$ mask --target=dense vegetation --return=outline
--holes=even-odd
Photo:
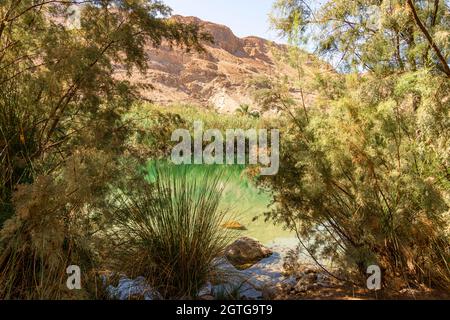
[[[202,50],[201,41],[211,38],[200,32],[198,26],[181,24],[169,19],[170,9],[158,1],[65,1],[1,1],[0,10],[0,222],[3,227],[0,234],[0,298],[63,298],[70,294],[64,287],[68,262],[81,266],[87,278],[96,263],[94,255],[99,253],[96,236],[105,224],[102,212],[109,191],[118,180],[119,172],[124,173],[125,160],[119,156],[127,153],[124,143],[131,129],[131,124],[123,120],[123,115],[137,97],[136,90],[126,81],[113,78],[114,67],[120,65],[128,71],[135,69],[146,71],[145,45],[158,45],[164,41],[190,49]],[[69,10],[70,4],[81,10],[80,25],[76,28],[64,23],[73,10]],[[85,288],[93,293],[98,294],[96,288]],[[95,283],[85,279],[84,283]]]
[[[202,171],[200,177],[192,179],[196,167],[156,164],[150,175],[152,183],[142,183],[131,190],[122,190],[115,192],[110,205],[112,218],[115,226],[113,237],[123,250],[117,250],[118,259],[123,265],[118,270],[124,270],[128,276],[135,278],[144,275],[153,288],[166,298],[196,297],[199,291],[216,273],[215,267],[217,259],[228,243],[227,230],[221,227],[227,214],[220,209],[220,201],[226,185],[223,181],[225,173],[223,169],[212,167]]]
[[[276,107],[283,111],[289,124],[283,131],[281,173],[265,182],[273,188],[279,208],[270,214],[272,218],[293,228],[297,233],[303,247],[318,260],[322,258],[333,258],[346,270],[364,276],[368,265],[377,264],[384,270],[384,286],[394,288],[404,285],[418,286],[422,284],[449,289],[450,285],[449,199],[450,181],[450,74],[447,70],[450,52],[449,5],[443,1],[327,1],[321,8],[308,1],[279,0],[276,5],[276,25],[296,44],[317,39],[317,52],[326,55],[341,56],[339,63],[344,74],[317,74],[315,81],[304,84],[300,75],[298,85],[306,91],[317,90],[319,96],[312,105],[302,108],[302,103],[294,101],[280,84],[267,83],[256,91],[259,101],[267,108]],[[301,54],[294,48],[288,58],[302,75]]]
[[[450,289],[450,67],[450,18],[448,1],[438,0],[352,1],[328,0],[321,7],[312,1],[277,0],[272,18],[276,28],[292,42],[288,52],[279,56],[298,70],[297,79],[253,79],[255,102],[263,110],[278,110],[277,118],[252,114],[244,104],[235,115],[225,115],[180,105],[168,110],[141,102],[136,87],[114,77],[115,66],[146,72],[145,47],[166,41],[189,50],[202,50],[202,41],[212,40],[195,25],[183,25],[168,18],[171,10],[160,2],[147,0],[83,1],[80,27],[72,28],[63,23],[70,5],[81,6],[75,1],[4,0],[0,7],[0,299],[106,298],[99,272],[104,270],[144,277],[167,298],[193,297],[215,271],[215,263],[227,239],[220,226],[224,216],[219,204],[223,191],[218,170],[207,170],[195,180],[188,180],[186,170],[164,165],[153,179],[145,180],[142,166],[150,159],[167,159],[171,150],[170,135],[177,128],[191,129],[193,120],[202,119],[208,128],[281,128],[280,173],[272,177],[259,178],[254,167],[247,171],[273,193],[275,208],[267,218],[296,232],[302,248],[320,263],[331,260],[345,273],[345,280],[364,286],[367,266],[376,264],[383,268],[385,289],[409,286]],[[319,70],[307,78],[302,67],[306,60],[304,44],[335,66],[336,72]],[[66,291],[66,268],[70,263],[82,266],[84,287],[81,291]],[[292,85],[305,94],[314,93],[313,103],[291,97]]]

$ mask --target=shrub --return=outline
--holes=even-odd
[[[194,168],[189,166],[156,165],[154,182],[135,183],[132,189],[118,191],[112,201],[115,239],[122,244],[117,252],[121,268],[129,277],[145,276],[149,283],[166,298],[175,298],[186,297],[195,298],[198,292],[212,274],[215,274],[216,259],[222,252],[228,241],[227,231],[221,227],[226,213],[219,210],[219,205],[225,185],[223,171],[213,167],[206,167],[201,176],[191,177],[190,173]]]
[[[93,265],[92,254],[86,238],[81,236],[80,225],[77,217],[78,213],[77,203],[67,204],[68,210],[65,210],[63,200],[69,200],[64,195],[59,198],[58,186],[48,177],[38,177],[33,185],[21,185],[14,195],[14,205],[16,212],[14,216],[6,221],[0,232],[0,241],[2,245],[0,253],[0,299],[47,299],[86,298],[86,291],[78,292],[70,292],[66,286],[67,275],[66,268],[70,265],[78,265],[82,268],[84,277],[82,281],[83,286]]]
[[[33,168],[31,162],[33,155],[37,150],[38,144],[36,137],[36,128],[33,123],[37,120],[32,107],[24,108],[30,104],[29,98],[24,95],[18,87],[17,81],[12,81],[0,86],[0,228],[4,221],[11,216],[13,212],[11,200],[12,193],[18,183],[28,183],[32,181]]]
[[[382,267],[386,287],[392,286],[392,279],[400,279],[403,285],[414,285],[425,284],[433,287],[450,288],[449,191],[448,169],[449,117],[448,81],[425,72],[418,72],[383,79],[367,76],[341,76],[347,88],[338,98],[328,100],[328,109],[313,108],[308,109],[309,121],[303,112],[299,111],[282,132],[280,174],[274,177],[267,177],[266,182],[275,189],[275,200],[279,207],[270,216],[295,230],[308,252],[317,258],[321,257],[339,262],[341,266],[365,276],[366,268],[373,263]]]
[[[73,157],[67,158],[63,166],[51,174],[37,176],[32,184],[21,184],[17,186],[12,199],[14,215],[5,222],[0,232],[0,299],[96,299],[101,288],[96,272],[99,265],[99,252],[104,242],[97,236],[105,221],[100,214],[108,183],[112,177],[117,181],[117,165],[108,154],[94,149],[75,150]],[[79,265],[82,272],[82,290],[69,291],[66,285],[67,276],[66,270],[69,265]]]

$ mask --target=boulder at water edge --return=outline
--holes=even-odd
[[[246,269],[265,258],[269,257],[274,253],[269,249],[256,240],[246,237],[244,237],[237,240],[225,249],[225,256],[230,263],[238,269]]]

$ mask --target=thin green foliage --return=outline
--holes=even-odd
[[[150,284],[166,298],[186,297],[195,298],[199,290],[217,270],[217,259],[228,242],[228,231],[221,227],[227,213],[218,209],[226,183],[224,183],[224,172],[213,167],[203,170],[201,176],[197,174],[194,180],[190,175],[192,167],[179,167],[167,165],[158,165],[155,170],[156,178],[153,183],[136,184],[135,189],[118,191],[113,201],[113,217],[116,230],[115,235],[117,240],[122,243],[118,252],[121,263],[121,269],[129,276],[145,276]]]

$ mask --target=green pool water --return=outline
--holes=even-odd
[[[264,213],[270,211],[271,196],[269,192],[262,191],[244,173],[246,167],[239,165],[232,165],[230,166],[217,166],[217,170],[225,170],[223,181],[225,185],[223,197],[220,207],[220,209],[228,213],[227,220],[231,221],[235,221],[245,226],[247,230],[241,231],[236,231],[236,236],[247,236],[252,237],[264,244],[270,244],[275,242],[279,239],[287,239],[294,238],[294,234],[290,231],[284,230],[282,226],[275,225],[270,221],[266,221]],[[201,165],[197,166],[189,166],[189,175],[194,179],[204,174],[204,167]],[[155,172],[154,168],[155,162],[149,162],[146,169],[147,175],[147,179],[152,180]]]
[[[245,226],[247,230],[238,232],[243,236],[249,236],[254,238],[265,244],[272,242],[279,238],[287,238],[294,235],[290,232],[285,230],[280,226],[276,225],[272,222],[265,219],[264,213],[270,211],[271,196],[268,192],[264,192],[258,189],[253,182],[248,179],[242,172],[242,168],[231,169],[236,170],[228,181],[224,194],[222,206],[228,211],[235,220]]]

